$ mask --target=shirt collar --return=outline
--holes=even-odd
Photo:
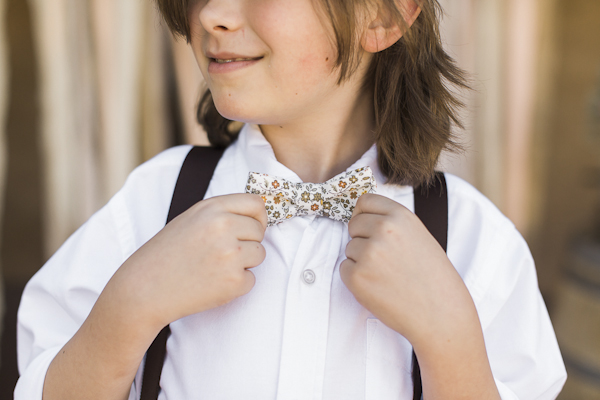
[[[246,162],[246,166],[248,170],[245,175],[249,172],[254,172],[263,173],[284,178],[292,182],[302,182],[299,176],[293,171],[279,162],[276,158],[271,145],[264,136],[258,125],[249,124],[245,124],[240,133],[237,142],[238,148]],[[382,186],[387,179],[380,170],[377,161],[377,147],[374,143],[362,156],[349,167],[345,171],[350,171],[362,167],[369,166],[374,174],[378,187]]]

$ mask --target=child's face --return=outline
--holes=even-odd
[[[348,83],[337,85],[338,75],[333,69],[336,57],[336,51],[331,29],[315,8],[314,0],[191,0],[189,11],[191,34],[191,44],[202,73],[212,94],[216,107],[223,116],[232,120],[269,125],[283,125],[317,113],[327,104],[331,105],[342,96],[348,96]],[[361,81],[364,74],[355,73],[350,80]],[[360,85],[350,83],[352,90],[357,91]],[[364,64],[370,59],[367,54],[363,59]],[[225,62],[232,59],[244,59],[239,61]],[[223,63],[216,62],[215,59],[222,59]]]

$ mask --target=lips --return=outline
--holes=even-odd
[[[263,58],[263,56],[252,56],[246,55],[230,52],[225,52],[213,53],[207,50],[206,55],[210,60],[221,64],[223,63],[227,63],[245,61],[254,61]]]
[[[248,61],[253,61],[261,59],[263,57],[248,57],[244,58],[233,58],[225,59],[215,58],[211,58],[211,61],[218,62],[216,63],[222,64],[235,62]]]
[[[227,52],[222,52],[216,53],[206,52],[206,55],[210,62],[208,66],[208,72],[211,74],[219,74],[231,72],[246,68],[257,63],[259,60],[263,59],[263,56],[254,57],[252,56]]]

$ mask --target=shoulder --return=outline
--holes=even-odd
[[[445,172],[448,195],[449,230],[458,230],[463,234],[468,232],[461,230],[466,229],[472,234],[468,235],[473,239],[483,236],[488,239],[487,234],[495,232],[512,233],[517,234],[514,224],[501,212],[497,206],[471,184],[456,176]]]
[[[510,220],[486,197],[469,183],[451,174],[445,173],[448,195],[448,256],[463,278],[481,314],[482,324],[486,322],[488,312],[494,313],[491,303],[501,304],[512,292],[519,279],[531,280],[531,287],[537,289],[537,279],[533,260],[526,241]],[[487,305],[484,312],[483,304]]]
[[[449,214],[453,217],[458,217],[461,221],[468,220],[473,223],[494,225],[497,228],[514,228],[514,224],[499,210],[497,206],[478,190],[468,182],[452,174],[445,173],[448,193]]]
[[[113,200],[132,200],[140,205],[148,203],[152,204],[158,201],[162,204],[168,204],[184,160],[192,148],[190,145],[181,145],[165,150],[137,167],[130,173],[125,183]]]
[[[176,178],[186,157],[192,148],[194,146],[188,145],[179,145],[163,151],[137,167],[131,172],[126,182],[126,185],[139,180],[156,180],[162,177],[167,178]]]
[[[136,194],[139,193],[139,189],[145,190],[158,190],[161,192],[173,192],[182,167],[188,156],[193,154],[191,168],[202,168],[206,165],[211,164],[215,156],[217,157],[217,171],[224,169],[228,172],[235,166],[235,155],[232,155],[232,151],[235,147],[233,144],[223,151],[219,151],[209,147],[195,147],[191,145],[180,145],[163,151],[134,169],[128,177],[121,191],[130,192],[133,187]]]
[[[126,254],[134,251],[164,227],[176,182],[183,163],[192,146],[188,145],[182,145],[165,150],[137,167],[130,173],[123,186],[112,198],[107,205],[108,209],[120,231],[126,232]]]

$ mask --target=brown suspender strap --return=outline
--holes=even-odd
[[[415,213],[444,250],[447,251],[448,221],[448,204],[447,189],[445,177],[442,172],[437,172],[431,186],[419,186],[414,189],[414,201]],[[413,382],[413,400],[422,400],[422,384],[420,368],[418,362],[415,352],[413,350],[413,370],[412,374]]]
[[[200,147],[196,146],[191,149],[184,161],[175,187],[167,219],[167,223],[192,206],[203,199],[217,164],[225,150],[208,147]],[[167,325],[158,335],[147,351],[143,374],[140,400],[157,400],[160,390],[160,378],[166,354],[166,344],[171,330]]]
[[[448,214],[448,202],[446,182],[444,174],[440,172],[437,172],[430,186],[420,186],[414,189],[414,201],[415,213],[444,250],[447,251]]]
[[[217,149],[210,147],[204,147],[196,146],[191,149],[183,163],[175,188],[170,208],[167,219],[167,223],[203,199],[207,190],[217,164],[222,156],[224,149]]]
[[[167,223],[199,201],[203,199],[217,164],[223,153],[223,149],[216,149],[208,147],[193,147],[188,154],[184,162],[176,184],[168,216]],[[432,235],[446,251],[447,244],[448,210],[446,182],[443,173],[437,173],[433,185],[426,187],[417,187],[414,191],[415,214],[419,217]],[[166,344],[171,330],[167,325],[159,334],[148,350],[144,367],[140,400],[157,400],[160,390],[160,377],[166,353]],[[419,365],[415,354],[413,351],[413,370],[414,400],[422,400],[422,385]]]
[[[160,389],[160,378],[166,353],[166,343],[170,333],[170,327],[167,325],[157,336],[147,351],[142,380],[142,384],[140,400],[157,400]]]

